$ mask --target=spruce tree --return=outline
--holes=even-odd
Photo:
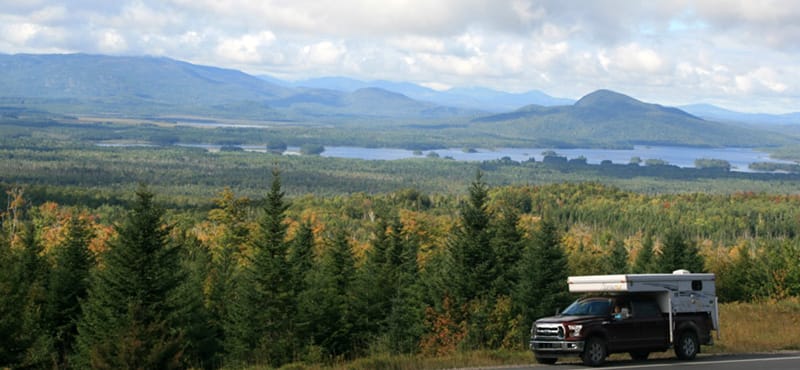
[[[263,362],[276,366],[291,360],[293,350],[291,346],[290,318],[292,314],[291,305],[294,299],[291,294],[290,270],[287,258],[287,251],[285,213],[290,205],[284,199],[279,170],[272,170],[273,179],[270,191],[267,195],[263,211],[256,234],[252,239],[253,258],[243,272],[237,291],[236,301],[231,309],[231,330],[226,333],[226,348],[233,362]]]
[[[637,255],[632,269],[632,273],[639,274],[656,272],[655,263],[655,258],[653,247],[653,241],[652,234],[648,233],[645,236],[642,242],[642,246]]]
[[[92,277],[87,298],[81,306],[83,316],[78,325],[77,352],[71,364],[76,368],[157,368],[165,369],[180,367],[182,361],[184,329],[180,323],[186,320],[180,316],[180,308],[187,304],[181,301],[177,292],[185,276],[181,268],[177,246],[170,245],[169,234],[170,228],[163,224],[163,210],[154,204],[152,192],[141,186],[136,193],[136,200],[124,223],[117,227],[118,234],[102,257],[102,267],[96,270]]]
[[[301,324],[311,336],[307,344],[321,347],[328,356],[336,357],[350,354],[354,348],[353,343],[354,320],[351,301],[351,292],[355,271],[355,262],[351,247],[343,230],[337,230],[331,238],[327,240],[328,244],[318,268],[313,270],[309,278],[309,288],[300,295],[298,309],[298,318]]]
[[[492,246],[496,259],[496,277],[493,283],[493,289],[497,295],[509,295],[519,279],[518,271],[516,267],[522,254],[523,247],[521,234],[517,228],[517,224],[519,220],[518,212],[513,207],[506,207],[503,213],[493,225],[493,233]]]
[[[26,220],[23,210],[19,210],[12,228],[5,228],[10,224],[3,224],[3,236],[0,236],[0,297],[0,365],[14,368],[37,367],[45,367],[47,363],[52,346],[51,338],[43,312],[46,304],[46,294],[49,266],[41,255],[42,248],[36,237],[36,229],[32,222]],[[15,238],[17,243],[11,243]]]
[[[614,238],[610,238],[609,243],[612,244],[610,253],[606,255],[606,265],[608,270],[607,273],[612,274],[624,274],[628,273],[628,252],[624,244],[621,240]]]
[[[694,272],[700,272],[704,271],[704,263],[695,244],[687,242],[680,230],[674,228],[667,231],[663,238],[662,243],[661,255],[658,259],[658,268],[660,272],[667,273],[680,269],[685,269]]]
[[[414,238],[405,234],[402,225],[399,220],[395,220],[393,228],[394,246],[390,251],[392,256],[390,260],[394,268],[395,286],[389,312],[382,329],[388,337],[390,348],[397,353],[411,353],[416,349],[423,330],[424,310],[420,294],[419,277],[419,268],[417,260],[418,244]]]
[[[452,266],[450,272],[453,295],[458,304],[463,304],[475,298],[488,296],[496,276],[495,265],[495,257],[491,244],[492,236],[490,226],[491,215],[487,208],[488,196],[488,186],[482,181],[482,173],[478,170],[475,180],[470,184],[468,201],[461,205],[459,225],[453,230],[451,238],[447,242],[451,257]]]
[[[206,305],[208,312],[210,329],[214,332],[213,336],[216,348],[223,348],[226,342],[226,322],[230,317],[229,311],[236,294],[236,281],[237,267],[241,258],[240,252],[248,241],[248,234],[246,213],[249,200],[245,198],[236,198],[234,194],[229,188],[224,188],[219,197],[214,200],[217,207],[209,212],[209,219],[217,223],[222,229],[222,234],[218,242],[216,250],[210,253],[209,270],[205,277],[206,291]],[[217,359],[216,362],[222,362],[221,358]]]
[[[66,366],[67,355],[73,352],[74,339],[77,334],[77,324],[81,317],[80,301],[85,300],[88,292],[90,279],[90,271],[95,262],[94,254],[89,250],[89,244],[93,236],[93,232],[85,220],[74,214],[67,225],[67,235],[65,240],[55,251],[54,265],[50,277],[50,282],[48,292],[46,315],[54,342],[56,357],[54,361],[59,367]]]
[[[291,305],[292,316],[290,322],[291,330],[294,335],[294,345],[297,350],[310,341],[310,334],[307,326],[301,317],[300,310],[300,300],[303,295],[309,288],[309,281],[311,278],[311,273],[315,266],[315,260],[314,247],[315,245],[313,227],[310,221],[303,221],[299,225],[294,237],[291,241],[288,260],[289,260],[291,285],[291,295],[293,299]]]
[[[396,271],[392,265],[393,253],[397,243],[392,233],[387,231],[388,225],[384,218],[379,218],[375,226],[375,236],[371,243],[371,248],[366,251],[366,258],[364,264],[357,270],[355,280],[352,288],[354,317],[356,320],[354,330],[356,342],[363,348],[372,340],[377,337],[385,326],[385,321],[391,308],[391,301],[397,288]]]
[[[545,219],[540,222],[526,247],[519,266],[520,274],[520,279],[513,296],[515,310],[520,317],[521,327],[521,334],[525,335],[534,320],[544,316],[552,315],[556,309],[564,307],[570,299],[567,283],[568,271],[567,259],[560,245],[560,236],[554,224],[550,221]]]

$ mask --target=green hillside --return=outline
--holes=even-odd
[[[600,90],[587,95],[571,106],[544,107],[540,106],[528,106],[513,112],[483,117],[473,120],[469,128],[492,134],[502,133],[511,137],[526,137],[538,142],[570,146],[627,146],[636,144],[657,145],[724,146],[767,146],[785,142],[785,138],[776,134],[704,120],[675,108],[645,103],[625,95],[607,90]]]
[[[143,117],[180,114],[185,115],[268,120],[317,121],[321,120],[334,121],[362,117],[421,118],[462,116],[468,114],[466,110],[438,109],[435,104],[419,102],[402,95],[375,88],[357,90],[351,93],[320,89],[284,87],[238,71],[194,64],[160,57],[133,57],[78,54],[53,55],[0,55],[0,105],[32,107],[60,113],[115,116],[119,115]]]

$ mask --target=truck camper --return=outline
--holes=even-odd
[[[534,323],[531,332],[530,347],[539,363],[554,364],[559,357],[579,356],[586,365],[597,366],[603,364],[610,353],[628,352],[634,360],[644,360],[653,352],[662,352],[672,347],[680,360],[692,360],[700,351],[700,345],[713,345],[712,330],[719,334],[718,302],[715,290],[715,275],[708,273],[691,273],[685,270],[678,270],[670,274],[633,274],[572,276],[568,278],[569,292],[583,294],[580,298],[556,316],[541,318]]]

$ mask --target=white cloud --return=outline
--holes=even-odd
[[[642,47],[636,43],[632,43],[627,45],[621,46],[612,50],[609,56],[604,55],[599,58],[605,70],[609,70],[614,69],[624,71],[627,73],[654,73],[662,71],[665,66],[663,58],[655,51],[651,49]]]
[[[735,77],[736,86],[742,93],[760,92],[781,93],[786,92],[789,86],[782,82],[783,78],[773,69],[763,67]]]
[[[418,52],[441,53],[445,52],[446,48],[444,40],[439,38],[413,35],[408,35],[397,38],[392,38],[388,39],[388,44],[402,51]]]
[[[542,89],[551,94],[575,98],[596,88],[613,88],[635,96],[639,93],[663,96],[665,101],[705,95],[721,100],[773,98],[787,109],[796,109],[793,96],[800,81],[796,65],[800,57],[800,2],[788,0],[687,0],[632,2],[628,0],[569,1],[557,0],[342,0],[335,2],[308,0],[73,0],[69,1],[43,0],[20,1],[0,0],[0,52],[32,52],[77,51],[121,54],[153,54],[296,79],[324,75],[348,75],[355,78],[419,81],[450,86],[488,85],[500,89]]]
[[[339,62],[348,50],[342,43],[336,44],[329,41],[324,41],[311,45],[307,45],[302,50],[305,62],[311,65],[330,65]]]
[[[256,34],[247,34],[231,38],[225,38],[220,41],[216,48],[216,54],[223,59],[238,63],[259,63],[263,61],[261,49],[270,45],[275,41],[276,37],[274,34],[268,31],[263,31]]]
[[[4,39],[18,45],[24,45],[29,40],[33,38],[41,31],[42,27],[36,24],[28,23],[18,23],[14,24],[10,24],[3,27]]]
[[[114,54],[127,50],[128,46],[127,42],[123,35],[117,31],[112,29],[100,31],[97,37],[97,48],[100,52]]]

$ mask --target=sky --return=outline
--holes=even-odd
[[[627,1],[617,0],[277,0],[0,0],[0,53],[77,53],[162,56],[200,64],[237,69],[255,75],[268,75],[291,81],[324,76],[342,76],[365,80],[406,81],[437,89],[480,86],[513,93],[537,89],[556,97],[577,98],[598,89],[610,89],[650,102],[668,105],[707,103],[743,112],[787,113],[800,110],[800,1],[788,0]]]

